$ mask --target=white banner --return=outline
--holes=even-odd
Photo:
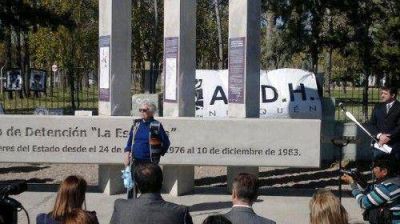
[[[228,100],[227,96],[228,90],[228,70],[196,70],[196,82],[195,89],[196,95],[195,99],[196,109],[196,117],[227,117],[228,107]]]
[[[320,100],[317,89],[317,84],[315,75],[310,72],[298,69],[280,69],[267,72],[261,70],[260,79],[260,118],[285,118],[308,119],[321,119],[322,110]],[[228,74],[227,70],[196,70],[196,117],[227,117],[228,111]]]

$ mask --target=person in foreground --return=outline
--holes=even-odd
[[[310,201],[309,205],[310,211],[310,224],[348,224],[348,214],[345,209],[341,204],[338,198],[330,191],[326,189],[320,189],[315,193]]]
[[[64,223],[62,224],[98,224],[97,219],[96,219],[85,211],[81,209],[73,209],[71,213],[67,216]]]
[[[374,160],[372,172],[376,179],[375,183],[362,188],[352,177],[346,174],[341,179],[346,183],[351,185],[353,194],[361,208],[365,209],[363,216],[365,221],[368,221],[373,224],[385,224],[387,223],[400,224],[400,178],[396,175],[397,167],[396,160],[390,155],[384,155]]]
[[[227,218],[234,224],[241,224],[245,223],[250,224],[275,224],[275,222],[266,218],[257,215],[254,211],[252,207],[253,203],[257,200],[259,184],[257,179],[254,175],[245,173],[241,173],[234,178],[232,189],[232,198],[233,208],[224,216]]]
[[[164,201],[160,193],[162,187],[163,177],[161,169],[158,165],[151,163],[144,163],[137,166],[134,174],[134,178],[141,195],[136,199],[116,199],[112,216],[110,223],[113,224],[153,224],[157,223],[168,224],[192,224],[193,222],[187,207]]]
[[[204,220],[202,224],[231,224],[233,223],[229,221],[225,216],[221,215],[211,215],[209,216]]]
[[[57,194],[56,200],[52,211],[48,214],[42,213],[37,216],[36,221],[37,224],[60,224],[64,223],[71,214],[74,209],[81,209],[84,202],[87,185],[86,181],[82,177],[78,176],[68,176],[61,184]],[[92,219],[92,223],[98,223],[97,217],[95,212],[84,211],[91,221]]]

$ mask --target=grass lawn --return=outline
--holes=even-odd
[[[39,97],[35,96],[32,91],[30,97],[23,96],[23,98],[20,98],[20,92],[13,92],[13,98],[9,98],[8,92],[3,92],[3,94],[0,93],[0,102],[2,103],[6,113],[17,114],[32,114],[35,109],[39,107],[43,107],[51,109],[55,108],[64,110],[64,114],[73,114],[72,108],[71,97],[69,89],[55,88],[53,91],[53,95],[52,97],[49,88],[46,93],[39,93]],[[84,109],[93,110],[97,111],[98,107],[98,91],[97,87],[92,87],[90,88],[83,88],[78,94],[74,96],[76,109]]]

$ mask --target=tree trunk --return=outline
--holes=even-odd
[[[6,36],[5,41],[6,39],[6,67],[8,68],[12,67],[12,34],[12,27],[11,25],[7,27]]]
[[[267,13],[267,27],[266,38],[266,42],[267,46],[269,46],[273,35],[274,29],[274,13],[270,10],[268,10]]]
[[[332,60],[333,48],[331,47],[329,48],[328,57],[328,66],[327,71],[328,75],[327,78],[328,76],[326,83],[327,83],[325,87],[327,91],[328,96],[330,97],[331,95],[331,88],[332,72]]]
[[[155,93],[156,91],[156,85],[158,74],[158,64],[157,53],[159,49],[158,48],[157,40],[158,34],[158,22],[159,24],[158,17],[158,0],[153,0],[154,16],[154,31],[152,39],[152,59],[151,63],[150,80],[150,85],[149,92],[151,93]]]
[[[219,4],[219,0],[214,0],[214,5],[216,17],[217,26],[218,40],[218,69],[223,69],[223,60],[224,62],[223,55],[223,48],[222,35],[222,31],[220,15]]]
[[[328,78],[326,82],[327,84],[325,87],[327,91],[328,96],[330,97],[331,95],[331,89],[332,71],[332,61],[333,47],[331,43],[329,47],[328,58],[328,69],[327,67]],[[327,11],[329,23],[329,34],[332,35],[333,33],[333,18],[332,18],[330,9],[325,10]]]
[[[72,109],[74,112],[76,108],[75,99],[75,73],[74,69],[75,65],[75,59],[74,55],[75,49],[75,37],[74,39],[75,34],[74,31],[72,31],[68,34],[72,36],[70,44],[70,48],[68,50],[69,53],[68,54],[67,71],[68,81],[70,89],[70,100]]]
[[[363,71],[365,79],[364,78],[363,87],[363,96],[362,100],[363,104],[362,109],[364,120],[365,121],[369,120],[368,119],[368,89],[369,91],[368,84],[368,79],[371,73],[371,68],[370,64],[371,60],[371,51],[369,47],[370,46],[368,42],[367,41],[363,43],[362,42],[362,46],[358,46],[362,49],[362,47],[364,48],[363,51]]]
[[[23,33],[24,41],[24,53],[22,63],[24,69],[25,79],[26,81],[24,87],[25,85],[25,92],[26,96],[29,96],[30,94],[29,89],[30,71],[30,62],[29,64],[30,59],[29,48],[28,31],[24,31]]]

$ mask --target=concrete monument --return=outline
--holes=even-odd
[[[195,82],[196,60],[196,0],[164,0],[164,80],[165,84],[164,93],[163,115],[170,117],[195,117],[195,106],[194,101],[195,92],[193,86]],[[165,177],[164,186],[164,190],[173,195],[181,195],[192,191],[194,184],[194,166],[164,166],[163,169]]]
[[[232,118],[255,118],[259,117],[259,112],[260,104],[259,99],[260,95],[259,91],[260,75],[260,22],[261,0],[229,0],[229,36],[228,55],[229,59],[228,76],[228,116]],[[258,174],[258,167],[228,167],[227,172],[228,181],[227,185],[229,190],[234,177],[240,172],[245,172]]]
[[[99,0],[99,92],[99,116],[126,116],[130,114],[131,104],[130,106],[131,68],[131,1],[127,0]],[[121,158],[121,166],[99,166],[99,186],[106,194],[112,194],[123,191],[123,187],[120,178],[120,171],[122,168],[122,155]],[[125,126],[129,127],[132,122],[127,122]]]

